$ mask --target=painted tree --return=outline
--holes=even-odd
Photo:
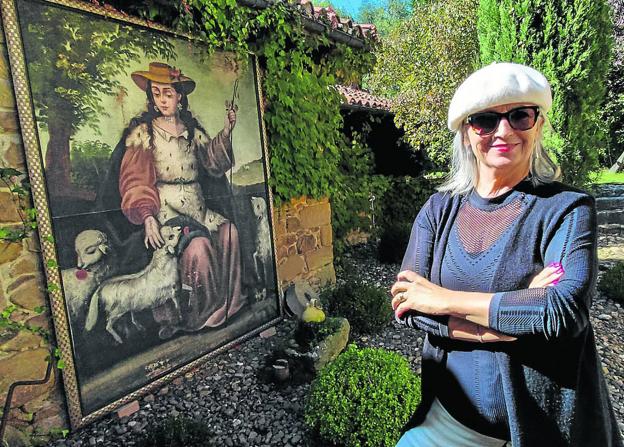
[[[449,159],[452,136],[446,125],[448,107],[456,87],[477,67],[479,50],[477,42],[476,23],[477,0],[441,0],[428,3],[414,5],[412,16],[392,30],[377,52],[377,62],[370,79],[371,88],[377,94],[393,98],[394,102],[393,109],[396,124],[404,129],[407,141],[416,149],[425,149],[428,157],[442,168]]]
[[[174,55],[173,47],[166,37],[138,29],[132,29],[115,22],[92,21],[83,16],[57,8],[51,8],[35,3],[21,4],[20,12],[21,22],[25,24],[23,36],[34,103],[38,122],[48,131],[49,137],[46,152],[46,177],[60,195],[71,191],[70,140],[77,130],[86,125],[96,130],[99,117],[107,113],[101,103],[103,97],[124,94],[124,87],[117,79],[119,75],[127,74],[128,63],[140,56],[167,58]]]
[[[588,181],[590,173],[598,169],[599,163],[599,154],[606,146],[607,139],[601,119],[601,108],[604,103],[606,86],[605,82],[610,66],[613,37],[606,30],[612,29],[609,4],[604,0],[480,0],[478,12],[478,31],[481,64],[486,65],[493,62],[511,61],[530,65],[542,72],[550,82],[553,90],[553,109],[549,115],[554,131],[547,134],[547,144],[554,153],[562,169],[565,181],[581,186]]]

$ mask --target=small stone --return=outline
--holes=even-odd
[[[125,405],[117,410],[117,415],[120,419],[123,418],[128,417],[135,413],[139,411],[140,407],[139,402],[136,400],[133,401]]]
[[[165,386],[158,391],[158,395],[164,395],[168,394],[169,390],[170,389],[166,386]]]
[[[265,330],[260,332],[259,336],[264,339],[269,338],[275,335],[276,335],[277,332],[275,326],[271,326],[271,327]]]
[[[608,314],[603,314],[605,313],[598,315],[598,317],[597,318],[601,320],[607,321],[612,319],[612,316]]]

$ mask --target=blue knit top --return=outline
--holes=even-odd
[[[501,383],[488,390],[495,394],[501,390],[511,440],[514,446],[623,446],[597,353],[589,316],[597,272],[596,241],[596,215],[593,197],[559,183],[535,186],[529,181],[522,181],[512,192],[493,201],[485,201],[477,196],[454,196],[444,193],[435,193],[423,207],[415,220],[402,268],[412,270],[440,286],[452,280],[461,291],[479,290],[494,293],[489,310],[489,327],[499,332],[517,337],[517,341],[486,344],[463,342],[449,338],[448,316],[436,317],[409,311],[399,322],[427,332],[422,354],[422,404],[406,428],[422,423],[433,399],[443,393],[442,387],[454,386],[448,379],[449,357],[459,350],[489,351],[490,371],[498,371]],[[531,278],[551,262],[560,262],[566,273],[555,287],[528,289]],[[455,416],[463,404],[456,398],[441,398],[446,409]],[[488,256],[488,262],[483,261],[475,282],[474,271],[461,271],[469,264],[478,264],[480,256]]]
[[[478,292],[496,292],[494,286],[489,280],[500,262],[504,259],[504,245],[515,232],[514,227],[523,211],[522,193],[512,190],[495,198],[482,198],[474,190],[460,209],[451,229],[441,268],[441,285],[447,289]],[[465,342],[458,344],[455,348],[448,351],[445,372],[433,385],[441,403],[453,417],[465,425],[482,434],[502,439],[509,439],[509,431],[500,371],[495,359],[495,352],[500,348],[498,343],[478,344]]]

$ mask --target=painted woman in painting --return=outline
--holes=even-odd
[[[159,337],[165,339],[180,331],[195,331],[207,327],[217,327],[222,325],[244,305],[244,299],[241,293],[241,259],[238,231],[223,205],[232,197],[226,175],[234,162],[230,135],[236,123],[235,110],[227,110],[223,129],[212,139],[188,109],[188,97],[196,87],[195,82],[167,64],[152,62],[148,71],[136,71],[131,75],[134,82],[147,95],[147,110],[132,119],[113,155],[108,178],[108,190],[102,196],[105,208],[109,210],[118,202],[126,222],[114,224],[121,241],[127,234],[118,226],[132,227],[135,234],[140,232],[145,252],[163,245],[159,228],[166,223],[180,225],[184,228],[184,235],[178,247],[182,295],[179,311],[169,303],[153,309],[154,318],[160,325]]]

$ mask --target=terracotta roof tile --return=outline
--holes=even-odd
[[[293,0],[303,14],[309,18],[316,21],[328,24],[333,29],[342,31],[348,34],[361,39],[377,39],[377,31],[374,24],[362,24],[354,23],[349,17],[341,18],[331,6],[328,7],[314,6],[311,0]]]
[[[373,95],[363,90],[351,86],[335,85],[337,91],[346,99],[346,103],[349,105],[381,110],[390,111],[392,104],[390,100]]]

